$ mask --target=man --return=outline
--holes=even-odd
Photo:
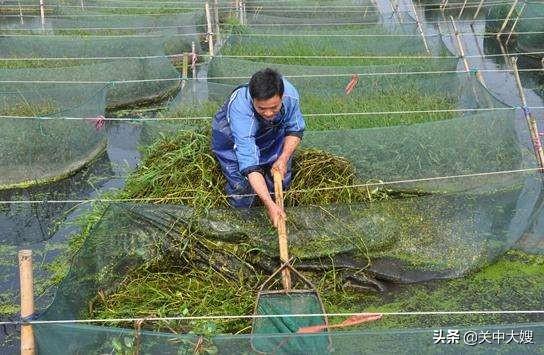
[[[277,71],[267,68],[254,74],[248,84],[240,86],[234,90],[230,97],[216,114],[212,124],[212,149],[221,166],[222,171],[227,180],[225,189],[231,205],[235,207],[250,207],[255,204],[255,194],[259,197],[266,209],[272,224],[277,228],[279,219],[286,217],[282,208],[275,203],[270,194],[274,187],[271,169],[279,170],[283,178],[283,187],[287,188],[291,182],[291,158],[302,138],[305,125],[300,109],[298,93],[292,84],[282,77]]]

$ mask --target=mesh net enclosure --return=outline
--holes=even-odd
[[[34,1],[0,0],[0,73],[0,224],[6,251],[52,239],[62,244],[42,253],[39,277],[47,277],[54,290],[33,326],[39,354],[79,353],[226,353],[449,353],[544,352],[544,326],[541,308],[544,301],[544,188],[524,110],[497,99],[476,70],[461,70],[460,58],[443,43],[455,43],[448,21],[418,26],[441,4],[369,1],[277,1],[217,2],[210,12],[219,16],[220,40],[215,42],[215,54],[207,53],[209,35],[202,1],[62,0],[47,2],[45,26]],[[262,205],[244,209],[230,208],[224,188],[226,180],[210,148],[212,117],[237,87],[248,82],[253,73],[267,67],[276,69],[297,89],[306,126],[302,142],[293,157],[293,183],[284,193],[291,264],[317,291],[282,293],[280,281],[272,281],[269,293],[258,293],[280,266],[277,232]],[[350,313],[383,313],[382,319],[345,330],[327,329],[313,333],[297,333],[303,326],[335,325]],[[189,74],[182,77],[181,55],[194,49],[198,56],[188,56]],[[462,6],[477,7],[481,1],[449,2],[453,14]],[[415,10],[410,21],[390,21],[394,16]],[[14,273],[12,266],[0,263],[2,274]],[[541,121],[542,108],[529,110]],[[526,3],[525,13],[539,3]],[[41,267],[52,259],[55,267]]]
[[[541,18],[544,16],[544,4],[541,2],[526,2],[519,15],[518,24],[515,30],[520,33],[516,36],[517,38],[516,42],[521,52],[539,52],[541,53],[532,54],[542,58],[543,56],[542,52],[544,48],[544,26]]]

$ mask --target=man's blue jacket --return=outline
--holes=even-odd
[[[258,114],[254,108],[252,99],[247,85],[243,85],[234,90],[230,97],[216,114],[212,123],[212,150],[220,163],[223,173],[227,179],[226,193],[230,195],[237,194],[252,194],[253,190],[249,186],[247,174],[254,171],[259,171],[263,172],[273,164],[281,154],[285,136],[294,135],[302,138],[305,125],[300,109],[298,92],[292,84],[283,78],[284,86],[284,92],[281,110],[272,121],[267,121]],[[234,206],[247,207],[253,202],[252,198],[229,199]],[[284,182],[287,186],[290,182],[290,164]],[[267,183],[271,182],[267,178]]]

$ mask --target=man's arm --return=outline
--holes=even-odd
[[[247,176],[250,184],[255,192],[259,197],[263,203],[267,210],[268,215],[273,225],[277,228],[279,220],[279,218],[286,218],[286,215],[283,209],[277,205],[271,197],[265,180],[261,172],[257,171],[252,171]]]
[[[278,158],[272,166],[272,169],[276,169],[280,172],[282,177],[284,177],[286,173],[287,169],[287,163],[301,142],[301,138],[295,135],[287,135],[285,138],[282,150],[282,152]]]

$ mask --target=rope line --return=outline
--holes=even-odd
[[[270,37],[287,38],[296,37],[309,38],[340,38],[344,37],[365,38],[394,38],[413,37],[418,38],[423,36],[420,34],[396,34],[392,33],[382,34],[317,34],[267,33],[247,33],[245,34],[231,34],[231,36],[238,37]],[[173,37],[194,36],[204,36],[209,33],[203,32],[196,32],[194,33],[177,33],[153,34],[95,35],[52,34],[42,33],[22,34],[2,34],[3,37],[61,37],[74,38],[78,40],[81,38],[144,38],[158,38],[168,36]],[[511,35],[544,34],[544,31],[525,31],[523,32],[512,32]],[[435,34],[428,34],[424,35],[425,38],[436,37],[450,37],[454,34],[443,34],[437,33]],[[509,32],[488,32],[479,34],[484,37],[491,37],[500,34],[511,33]],[[473,32],[460,32],[459,35],[473,35]],[[22,31],[17,29],[10,29],[7,31]],[[5,31],[0,29],[0,32]],[[80,28],[84,30],[85,28]]]
[[[521,109],[521,107],[495,107],[493,108],[472,108],[450,109],[418,110],[384,111],[347,112],[341,113],[314,113],[304,114],[305,117],[331,117],[354,116],[389,115],[434,113],[476,112],[505,111]],[[101,121],[133,122],[134,123],[145,122],[183,121],[187,121],[209,120],[213,118],[212,116],[193,116],[191,117],[162,117],[158,118],[136,117],[108,117],[100,118]],[[24,116],[0,115],[0,118],[7,119],[29,119],[52,120],[81,120],[86,121],[96,119],[92,117],[70,117],[66,116],[60,117],[36,116]],[[526,108],[532,110],[537,110],[544,109],[544,106],[532,106]],[[159,109],[151,109],[154,111]]]
[[[38,324],[64,324],[87,323],[105,323],[132,322],[181,321],[205,320],[240,319],[256,319],[288,317],[346,317],[362,315],[370,315],[379,313],[384,316],[400,316],[455,315],[508,315],[517,314],[522,315],[531,314],[535,314],[539,315],[544,314],[544,310],[495,311],[491,310],[487,310],[477,311],[428,311],[406,312],[372,312],[350,313],[324,313],[302,314],[276,314],[266,315],[262,314],[244,315],[228,315],[206,316],[188,316],[166,317],[117,318],[77,319],[57,320],[31,320],[27,322],[19,321],[6,321],[0,322],[1,325]]]
[[[394,185],[419,182],[448,180],[477,177],[503,175],[542,171],[542,168],[529,168],[527,169],[522,169],[488,172],[469,174],[464,174],[423,178],[398,180],[387,182],[376,182],[330,187],[326,187],[311,189],[288,190],[291,192],[298,193],[335,190],[350,188],[363,188]],[[180,201],[190,199],[190,197],[173,197],[155,198],[149,197],[147,198],[104,199],[68,200],[0,200],[0,205],[15,204],[38,204],[49,203],[53,204],[60,203],[64,204],[69,203],[80,204],[84,203],[99,202],[113,203],[118,202],[135,202]],[[258,196],[255,194],[232,194],[228,195],[223,195],[223,197],[247,197]]]
[[[124,84],[135,83],[179,81],[184,80],[180,77],[175,77],[173,78],[163,78],[141,79],[121,80],[99,81],[85,81],[49,80],[0,80],[0,83],[21,84],[105,84]],[[359,76],[384,76],[407,75],[440,74],[445,74],[468,73],[462,69],[458,71],[426,71],[404,72],[391,72],[369,73],[358,73]],[[352,73],[346,73],[344,74],[326,74],[304,75],[283,75],[287,78],[335,77],[342,77],[355,75]],[[197,80],[195,81],[208,80],[245,79],[249,79],[251,76],[236,76],[228,77],[211,77],[196,79],[184,79],[187,80]],[[477,69],[481,72],[513,72],[513,69]],[[518,69],[519,72],[539,72],[544,71],[544,67],[543,69]]]

